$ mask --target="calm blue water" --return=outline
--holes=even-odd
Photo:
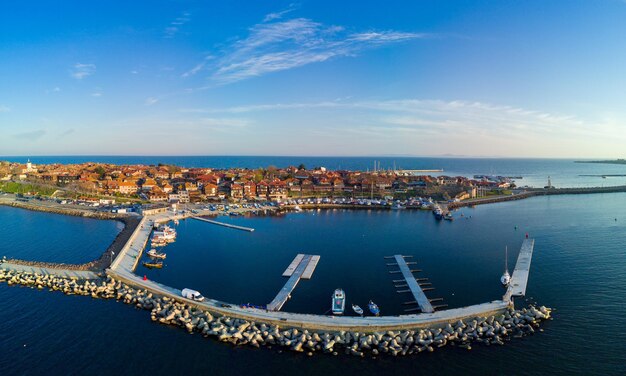
[[[516,182],[520,186],[544,187],[547,183],[548,176],[552,177],[552,184],[557,187],[578,187],[622,185],[626,184],[626,177],[617,177],[604,179],[600,177],[585,177],[579,175],[626,174],[626,165],[596,164],[574,163],[574,160],[562,159],[507,159],[485,158],[441,158],[409,157],[311,157],[237,156],[39,156],[30,158],[34,164],[96,162],[120,164],[142,164],[146,165],[162,163],[190,167],[228,168],[234,167],[249,168],[267,167],[272,165],[280,167],[297,166],[302,163],[308,168],[323,166],[330,169],[369,170],[374,169],[374,161],[380,162],[380,167],[386,169],[395,167],[405,169],[444,169],[443,173],[430,173],[434,175],[465,176],[470,177],[477,174],[485,175],[520,176],[524,178]],[[0,159],[23,163],[29,159],[24,156],[5,156]]]
[[[75,263],[85,263],[100,257],[123,228],[123,224],[116,221],[109,221],[73,216],[67,216],[41,212],[33,212],[29,210],[0,206],[0,257],[14,258],[50,262]]]
[[[626,193],[596,195],[536,197],[527,200],[463,209],[464,215],[473,218],[437,223],[428,212],[373,212],[361,211],[309,212],[277,218],[226,218],[222,219],[257,228],[253,234],[189,220],[180,223],[178,241],[164,249],[169,254],[164,270],[148,273],[149,277],[178,287],[195,286],[207,295],[233,302],[266,303],[285,281],[280,275],[297,252],[310,252],[323,256],[312,280],[301,282],[285,310],[319,313],[327,308],[331,291],[343,286],[350,300],[362,303],[373,297],[387,314],[400,313],[400,297],[393,291],[383,256],[398,252],[415,255],[423,275],[429,277],[437,289],[428,295],[443,297],[451,307],[496,299],[503,293],[497,281],[502,271],[503,247],[508,244],[512,264],[526,231],[537,239],[527,294],[539,303],[556,308],[555,320],[542,325],[544,332],[497,347],[476,346],[471,352],[449,348],[411,358],[356,359],[349,357],[316,356],[312,358],[265,349],[236,348],[149,321],[149,313],[118,303],[0,284],[0,323],[0,368],[3,374],[188,374],[195,371],[216,376],[249,373],[265,375],[323,374],[330,375],[484,374],[563,375],[626,375],[624,310],[626,305]],[[66,244],[54,246],[57,251],[80,240],[88,228],[83,222],[66,226]],[[19,243],[21,234],[10,233],[2,238],[5,244]],[[15,216],[4,216],[2,226],[14,226]],[[46,237],[46,226],[28,238]],[[19,251],[29,254],[35,252],[24,242]],[[31,212],[33,219],[46,214]]]

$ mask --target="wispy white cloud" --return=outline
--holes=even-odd
[[[23,140],[26,141],[35,141],[41,138],[47,133],[46,130],[40,129],[39,130],[27,131],[13,134],[12,136],[17,139]]]
[[[389,134],[424,135],[437,135],[441,137],[456,135],[464,135],[469,137],[486,136],[500,137],[506,139],[517,137],[524,139],[535,137],[562,137],[599,136],[606,130],[599,127],[591,127],[589,123],[575,116],[532,110],[511,106],[469,101],[456,101],[404,99],[398,100],[364,101],[331,101],[307,103],[287,103],[265,104],[206,109],[181,109],[180,112],[213,114],[228,113],[236,114],[275,111],[310,110],[305,113],[308,119],[326,116],[330,110],[336,119],[350,119],[341,124],[337,124],[335,119],[336,132],[342,131],[367,135],[377,134],[382,137]],[[316,109],[324,109],[324,115],[316,114]]]
[[[56,93],[61,92],[61,88],[57,86],[58,87],[55,87],[51,89],[46,90],[46,94],[52,93]]]
[[[326,102],[304,103],[287,103],[265,104],[238,106],[223,108],[202,109],[196,108],[187,108],[181,109],[178,111],[185,113],[244,113],[262,111],[288,110],[295,109],[309,109],[320,108],[339,107],[343,107],[346,105],[335,102],[328,101]]]
[[[289,13],[295,10],[295,4],[291,4],[289,8],[282,11],[270,13],[265,16],[263,20],[263,22],[268,22],[283,18],[284,15]]]
[[[210,55],[209,55],[205,57],[204,61],[194,66],[194,67],[187,71],[182,74],[181,77],[185,78],[193,76],[204,69],[207,64],[208,61],[214,59],[214,56]]]
[[[101,97],[102,95],[102,93],[100,92],[94,92],[90,95],[93,97]]]
[[[297,18],[288,20],[257,24],[249,29],[249,35],[244,39],[235,42],[225,48],[222,56],[218,59],[211,77],[217,83],[230,83],[269,73],[290,69],[317,62],[323,62],[336,57],[354,56],[367,49],[398,42],[430,37],[430,34],[392,31],[369,31],[356,33],[347,31],[344,27],[332,25],[328,26],[305,18]]]
[[[75,129],[74,128],[70,128],[65,131],[62,132],[57,135],[57,138],[62,138],[70,135],[71,134],[75,133]]]
[[[164,34],[165,38],[173,38],[180,31],[181,27],[187,23],[191,20],[190,16],[191,16],[190,12],[183,12],[180,16],[174,19],[164,30]]]
[[[70,74],[73,78],[80,80],[87,77],[92,75],[95,74],[96,70],[96,65],[94,64],[76,63],[72,68]]]
[[[11,108],[7,106],[3,105],[0,105],[0,113],[10,112],[11,110]]]
[[[146,104],[144,105],[150,106],[158,102],[159,100],[159,99],[154,97],[150,97],[146,99],[144,103]]]

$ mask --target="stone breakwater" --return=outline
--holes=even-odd
[[[397,356],[431,352],[438,348],[450,345],[470,350],[474,344],[491,345],[502,345],[512,339],[534,334],[542,321],[551,319],[551,308],[531,306],[517,310],[511,308],[501,315],[477,318],[448,324],[439,328],[367,333],[346,331],[334,332],[318,332],[278,326],[213,314],[168,297],[160,297],[141,289],[135,289],[110,277],[97,281],[81,281],[51,276],[0,270],[0,281],[13,285],[17,284],[33,288],[60,291],[66,294],[84,295],[95,298],[114,299],[134,306],[139,309],[150,310],[152,321],[180,327],[191,333],[196,333],[235,345],[265,346],[305,353],[310,356],[316,353],[337,354],[341,352],[358,357],[386,355]]]
[[[37,204],[29,202],[15,201],[0,200],[0,205],[4,205],[24,209],[50,213],[84,217],[100,219],[118,219],[123,216],[118,214],[90,209],[77,207],[62,206],[55,203]]]

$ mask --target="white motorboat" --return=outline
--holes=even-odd
[[[341,289],[336,289],[333,294],[332,301],[332,313],[335,315],[341,315],[344,313],[345,307],[345,294],[343,290]]]
[[[159,252],[155,249],[152,249],[147,252],[147,255],[152,258],[163,259],[167,258],[166,257],[166,254],[161,252]]]

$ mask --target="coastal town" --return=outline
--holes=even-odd
[[[432,197],[437,200],[456,201],[497,194],[508,194],[515,185],[509,177],[493,176],[475,176],[471,178],[460,176],[438,176],[424,175],[412,171],[380,169],[369,171],[331,170],[321,167],[308,168],[303,165],[280,168],[273,166],[255,169],[237,168],[222,169],[202,168],[188,168],[170,165],[120,165],[100,163],[65,164],[33,164],[30,160],[26,163],[0,162],[0,189],[28,196],[39,195],[43,191],[55,196],[79,199],[87,203],[107,204],[130,201],[149,203],[196,203],[227,200],[231,202],[260,201],[283,202],[305,198],[369,198],[404,199],[415,196]]]

